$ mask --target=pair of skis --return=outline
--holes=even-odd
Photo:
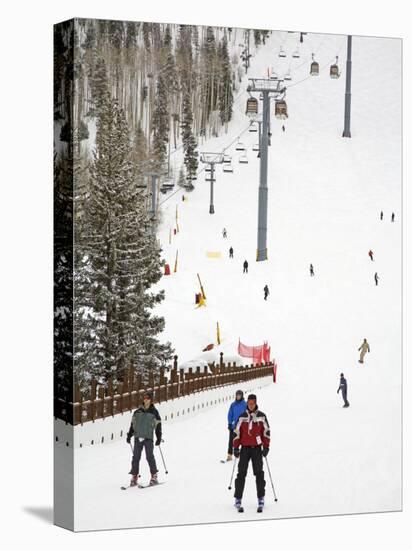
[[[120,489],[122,490],[126,490],[134,488],[143,489],[145,489],[151,487],[156,487],[156,486],[164,484],[166,482],[159,482],[155,484],[153,484],[151,485],[150,483],[145,485],[139,483],[135,485],[121,486]]]

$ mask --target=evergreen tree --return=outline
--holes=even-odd
[[[220,77],[221,79],[219,91],[219,111],[222,124],[225,124],[232,119],[233,101],[232,80],[230,60],[229,57],[226,37],[223,37],[219,50],[220,66]]]
[[[165,77],[161,72],[158,77],[156,91],[154,110],[152,120],[153,144],[154,168],[157,171],[161,170],[165,162],[169,137],[170,118],[168,106],[168,97]]]
[[[182,165],[179,172],[178,183],[178,184],[180,187],[184,187],[186,186],[186,182],[184,170],[184,165]]]
[[[183,102],[183,112],[181,128],[182,130],[182,138],[184,153],[184,164],[186,168],[186,186],[188,190],[192,190],[194,187],[192,182],[196,175],[198,164],[198,157],[197,144],[193,134],[192,128],[193,120],[191,101],[188,93],[186,93]]]
[[[164,327],[164,319],[151,314],[153,307],[164,299],[163,292],[150,292],[150,288],[161,278],[160,249],[151,230],[150,221],[144,205],[144,199],[136,187],[130,161],[131,149],[125,117],[117,102],[107,96],[102,103],[97,122],[96,144],[91,171],[89,198],[87,204],[86,230],[81,233],[79,247],[81,258],[76,265],[77,296],[76,311],[78,325],[78,336],[76,340],[76,374],[78,379],[82,379],[91,372],[106,381],[110,376],[121,379],[130,360],[137,365],[140,372],[145,373],[165,365],[172,353],[170,344],[159,344],[157,337]]]

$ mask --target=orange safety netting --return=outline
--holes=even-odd
[[[270,357],[271,349],[267,342],[265,342],[260,346],[247,346],[241,343],[239,338],[238,350],[238,354],[243,357],[248,357],[253,359],[253,364],[258,364],[263,363],[270,362]]]

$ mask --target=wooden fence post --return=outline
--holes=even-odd
[[[95,379],[93,378],[91,382],[91,407],[90,405],[91,410],[90,411],[91,419],[94,423],[95,417],[95,407],[96,389],[97,383]]]

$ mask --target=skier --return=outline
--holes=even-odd
[[[310,264],[310,275],[311,277],[314,276],[314,269],[312,264]]]
[[[383,211],[381,211],[380,214],[380,219],[383,220]]]
[[[264,300],[267,300],[267,298],[269,294],[269,289],[267,285],[266,284],[263,290],[264,290]]]
[[[395,215],[393,211],[391,217],[391,222],[394,222],[395,218]]]
[[[378,282],[380,278],[379,277],[376,271],[374,276],[375,284],[377,286],[378,286]]]
[[[349,403],[347,399],[347,382],[345,378],[343,373],[341,373],[340,376],[340,383],[338,388],[337,393],[342,392],[342,396],[344,403],[343,408],[345,408],[349,407]]]
[[[154,407],[152,394],[146,391],[143,396],[143,406],[139,407],[133,414],[131,423],[126,440],[129,444],[133,435],[134,437],[134,446],[131,471],[132,477],[130,483],[131,487],[137,485],[139,470],[139,464],[143,448],[145,449],[146,459],[149,465],[151,476],[149,484],[150,486],[158,484],[157,473],[158,472],[154,455],[153,432],[155,432],[156,438],[155,446],[160,445],[162,436],[161,419],[158,410]]]
[[[266,457],[269,451],[270,439],[270,430],[268,421],[265,414],[257,408],[257,399],[255,394],[249,394],[247,401],[247,408],[239,417],[235,431],[235,437],[233,441],[234,454],[239,460],[237,477],[235,481],[235,491],[234,495],[236,508],[242,510],[241,504],[249,462],[251,460],[254,474],[256,479],[256,485],[258,501],[258,510],[261,511],[264,505],[265,485],[263,466],[263,457]]]
[[[364,358],[366,354],[366,353],[370,353],[370,349],[369,342],[368,344],[366,337],[363,342],[359,348],[357,350],[361,352],[360,356],[359,363],[364,363]]]
[[[228,448],[227,461],[231,461],[233,453],[233,440],[235,436],[235,428],[237,424],[239,417],[246,409],[246,402],[244,398],[243,390],[237,390],[235,396],[235,401],[232,402],[229,408],[228,415],[228,421],[229,439]]]
[[[285,127],[286,126],[282,125],[282,131],[285,132]]]
[[[226,228],[223,228],[222,234],[223,236],[223,238],[227,238],[227,232]]]
[[[243,273],[248,273],[248,263],[246,259],[243,264]]]
[[[368,254],[372,262],[373,261],[374,261],[373,255],[373,251],[371,250],[369,250]]]
[[[234,250],[233,252],[233,247],[230,247],[229,252],[229,258],[233,258],[233,254]]]

